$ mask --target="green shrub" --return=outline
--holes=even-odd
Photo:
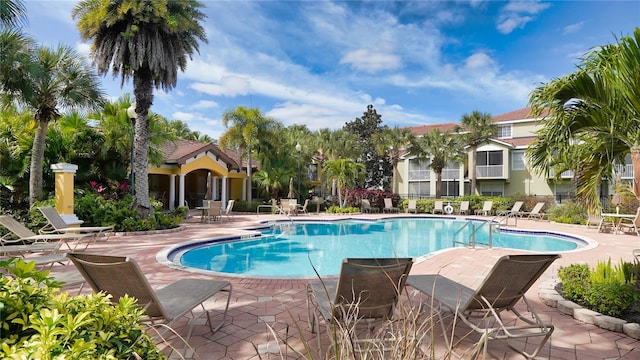
[[[249,212],[253,213],[257,212],[257,207],[260,205],[271,205],[271,201],[265,202],[254,201],[250,202],[246,201],[235,201],[234,203],[233,210],[237,212]]]
[[[562,293],[569,300],[577,302],[583,302],[589,287],[589,281],[590,269],[588,265],[584,264],[573,264],[566,267],[561,267],[557,273],[562,284]]]
[[[547,210],[549,220],[560,223],[577,224],[586,224],[588,219],[588,215],[584,206],[575,202],[570,201],[554,206]]]
[[[338,206],[330,206],[326,211],[326,213],[346,214],[351,213],[356,213],[360,212],[360,208],[354,207],[346,207],[342,208]]]
[[[0,267],[6,272],[10,272],[14,276],[3,276],[0,281],[0,330],[3,335],[0,339],[0,357],[22,359],[133,359],[137,358],[150,359],[167,359],[146,332],[141,320],[146,315],[131,297],[122,297],[117,305],[110,303],[108,295],[96,294],[73,296],[59,290],[60,284],[48,277],[49,271],[41,272],[37,271],[33,262],[12,259],[8,261],[0,261]]]

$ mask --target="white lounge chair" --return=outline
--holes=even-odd
[[[497,215],[500,216],[515,215],[520,213],[520,210],[524,203],[523,201],[516,201],[510,210],[501,210],[497,212]]]
[[[435,201],[434,203],[434,207],[432,211],[432,215],[433,214],[439,213],[444,214],[444,208],[443,201]]]
[[[397,212],[395,213],[399,212],[399,209],[398,208],[393,206],[393,203],[391,198],[384,198],[384,205],[383,212],[390,212],[388,213]]]
[[[459,215],[466,214],[464,215],[468,214],[469,210],[469,201],[461,201],[460,206],[458,213]]]
[[[408,213],[416,213],[417,215],[417,201],[414,199],[410,199],[408,202],[407,208],[406,211]]]
[[[525,216],[529,218],[533,218],[542,220],[546,214],[542,213],[541,211],[545,204],[545,202],[538,202],[530,212],[519,212],[519,216],[523,217]]]
[[[476,209],[475,211],[475,215],[481,215],[486,216],[491,215],[493,205],[493,201],[489,201],[484,201],[482,209]]]

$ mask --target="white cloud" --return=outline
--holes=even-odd
[[[193,113],[179,112],[175,112],[172,114],[172,118],[186,122],[188,122],[194,120],[195,116]]]
[[[485,52],[479,52],[472,55],[465,60],[465,68],[473,70],[478,69],[489,67],[494,65],[495,63],[493,59],[489,57]]]
[[[192,107],[196,109],[211,108],[216,108],[220,105],[217,102],[208,100],[200,100],[192,105]]]
[[[391,54],[387,54],[367,49],[362,48],[346,53],[340,61],[341,64],[350,64],[354,69],[364,71],[370,73],[374,73],[385,70],[389,70],[399,68],[401,63],[399,57]]]
[[[497,29],[504,34],[508,34],[517,28],[523,28],[528,23],[535,20],[535,16],[550,6],[550,4],[537,1],[511,1],[501,9],[498,20]]]
[[[583,26],[586,23],[583,21],[576,23],[565,26],[563,30],[563,34],[575,33],[579,31]]]
[[[75,49],[79,54],[83,56],[87,59],[90,59],[90,56],[91,44],[83,42],[76,43]]]

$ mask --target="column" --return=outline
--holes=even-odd
[[[185,174],[179,174],[179,187],[178,202],[180,206],[185,206]]]
[[[51,168],[55,175],[55,198],[56,202],[55,207],[57,212],[60,214],[67,224],[73,225],[77,225],[82,223],[74,213],[74,178],[78,168],[77,165],[65,163],[51,164]]]
[[[222,178],[221,191],[222,195],[221,199],[222,203],[222,208],[223,212],[226,208],[226,205],[228,201],[228,177],[224,176]]]
[[[175,208],[175,183],[176,175],[172,173],[169,177],[169,209],[172,210]]]
[[[247,185],[248,179],[246,178],[245,177],[242,181],[242,192],[241,199],[244,201],[248,200],[247,199]]]
[[[212,191],[212,200],[219,200],[218,193],[218,188],[219,178],[218,176],[214,176],[213,178]]]

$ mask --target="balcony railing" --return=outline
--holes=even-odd
[[[627,164],[623,165],[619,164],[615,166],[615,169],[616,175],[620,175],[621,179],[633,179],[633,165],[631,164]]]
[[[454,169],[443,169],[442,174],[442,179],[445,180],[455,180],[460,178],[460,170],[456,168]]]
[[[573,179],[575,175],[574,171],[570,170],[564,170],[560,175],[561,178],[566,179]],[[550,169],[549,174],[549,178],[555,178],[555,173],[554,169]]]
[[[476,174],[478,178],[503,178],[503,165],[483,165],[479,166],[476,166]]]

